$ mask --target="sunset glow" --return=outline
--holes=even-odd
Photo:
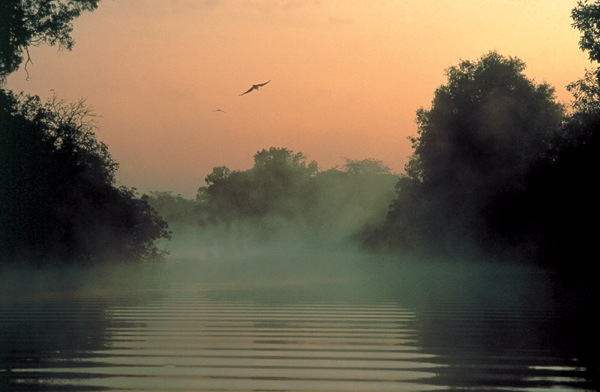
[[[577,1],[501,0],[410,1],[277,0],[201,1],[102,0],[97,11],[84,14],[74,22],[75,46],[72,53],[45,46],[30,48],[29,80],[23,67],[10,76],[6,87],[47,98],[53,94],[72,102],[84,97],[97,114],[97,137],[108,145],[113,158],[119,163],[118,182],[142,191],[172,191],[192,198],[212,168],[223,164],[234,170],[250,168],[255,151],[275,145],[304,153],[323,170],[344,163],[344,158],[381,160],[399,174],[412,151],[407,137],[416,133],[415,111],[430,104],[434,90],[445,82],[444,70],[464,59],[477,59],[490,50],[522,59],[527,65],[526,76],[555,86],[558,100],[566,103],[571,99],[564,86],[581,77],[590,63],[578,47],[579,33],[571,27],[570,12]],[[243,96],[239,95],[253,85],[270,80],[270,84]]]

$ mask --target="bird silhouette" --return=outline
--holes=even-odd
[[[260,86],[261,87],[269,83],[271,80],[268,81],[263,83],[251,85],[253,86],[248,89],[248,90],[241,94],[239,95],[241,96],[251,92],[254,90],[258,90]]]
[[[212,111],[215,112],[223,112],[224,114],[225,111],[221,109],[216,109]]]

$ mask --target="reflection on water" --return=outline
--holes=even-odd
[[[365,296],[360,288],[364,280],[326,280],[316,281],[280,280],[271,283],[217,282],[192,278],[186,282],[149,288],[152,296],[119,297],[100,293],[83,297],[65,295],[5,298],[0,303],[0,390],[31,391],[316,391],[533,390],[595,390],[590,369],[571,348],[563,320],[564,310],[554,303],[505,300],[467,301],[455,296],[428,294],[427,301],[417,301],[401,290],[394,291],[382,281]],[[338,288],[332,291],[320,291],[323,286]],[[338,295],[321,295],[333,291]]]

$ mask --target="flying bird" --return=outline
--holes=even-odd
[[[216,109],[212,111],[215,112],[223,112],[224,114],[225,111],[221,109]]]
[[[263,83],[257,84],[252,85],[252,87],[248,89],[248,90],[241,94],[239,95],[241,96],[251,92],[254,90],[258,90],[260,86],[261,87],[269,83],[271,80],[268,81]]]

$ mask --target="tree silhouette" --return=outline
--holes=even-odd
[[[530,187],[524,200],[524,214],[531,223],[531,229],[539,239],[540,247],[540,258],[544,263],[592,281],[597,287],[598,275],[596,271],[598,256],[597,244],[600,239],[600,235],[597,230],[589,229],[596,225],[600,212],[597,200],[600,196],[595,180],[600,162],[599,132],[600,128],[600,82],[598,68],[594,70],[587,70],[582,78],[568,85],[567,89],[573,94],[574,100],[562,127],[562,131],[554,141],[551,155],[540,163],[530,175]],[[581,31],[580,49],[587,51],[591,60],[596,62],[600,60],[600,1],[586,2],[580,1],[572,11],[573,27]]]
[[[71,36],[73,19],[77,18],[82,12],[96,10],[99,0],[6,0],[0,2],[0,84],[4,83],[8,75],[18,69],[25,56],[27,57],[26,64],[30,61],[28,48],[33,45],[45,44],[54,45],[58,44],[69,50],[73,47],[74,42]]]
[[[149,205],[146,197],[139,198],[134,190],[115,186],[114,176],[117,166],[110,156],[106,145],[96,140],[89,110],[82,101],[71,105],[55,99],[43,104],[37,96],[15,95],[0,89],[0,157],[0,181],[3,185],[0,190],[0,256],[8,260],[34,259],[41,262],[50,260],[79,261],[111,260],[116,258],[149,259],[158,257],[160,253],[155,241],[169,237],[166,224]]]
[[[348,173],[359,175],[364,174],[391,174],[391,169],[385,165],[384,165],[382,161],[371,158],[364,159],[360,160],[355,160],[346,158],[345,164],[343,165],[343,169]]]
[[[582,32],[579,42],[579,46],[582,51],[587,51],[590,60],[598,62],[600,61],[600,1],[578,1],[576,7],[572,8],[571,17],[573,21],[572,26]]]
[[[439,249],[465,251],[472,246],[496,249],[503,246],[498,244],[500,234],[504,229],[507,236],[515,236],[511,220],[518,213],[509,209],[498,215],[494,208],[498,199],[524,189],[531,165],[547,152],[558,131],[563,114],[563,108],[554,101],[554,90],[547,84],[536,84],[523,75],[525,64],[519,59],[500,55],[496,52],[490,52],[475,62],[464,61],[446,71],[448,82],[435,91],[431,109],[419,109],[417,113],[418,136],[411,139],[414,151],[406,169],[409,176],[398,183],[398,199],[392,204],[388,220],[388,229],[400,236],[395,241],[405,244],[407,233],[425,240]]]
[[[300,152],[296,153],[286,148],[271,147],[258,151],[254,156],[254,165],[250,170],[242,171],[233,171],[224,166],[215,167],[205,180],[207,186],[199,189],[197,199],[205,202],[211,221],[262,217],[268,214],[297,215],[301,213],[308,200],[305,196],[309,194],[307,189],[309,181],[317,171],[317,166],[316,162],[307,163],[307,157]]]
[[[187,201],[178,196],[164,193],[152,193],[151,204],[172,223],[176,234],[180,226],[198,225],[205,229],[206,238],[212,238],[212,230],[217,228],[220,233],[235,233],[234,239],[242,232],[259,241],[278,239],[288,241],[293,238],[294,243],[309,243],[313,246],[359,246],[365,229],[381,224],[385,217],[388,206],[394,195],[394,185],[398,178],[380,161],[373,159],[354,160],[348,159],[342,169],[334,168],[319,172],[317,162],[307,160],[305,155],[286,148],[272,147],[255,152],[253,167],[247,170],[232,170],[225,166],[215,167],[205,178],[206,186],[199,188],[196,199]]]

